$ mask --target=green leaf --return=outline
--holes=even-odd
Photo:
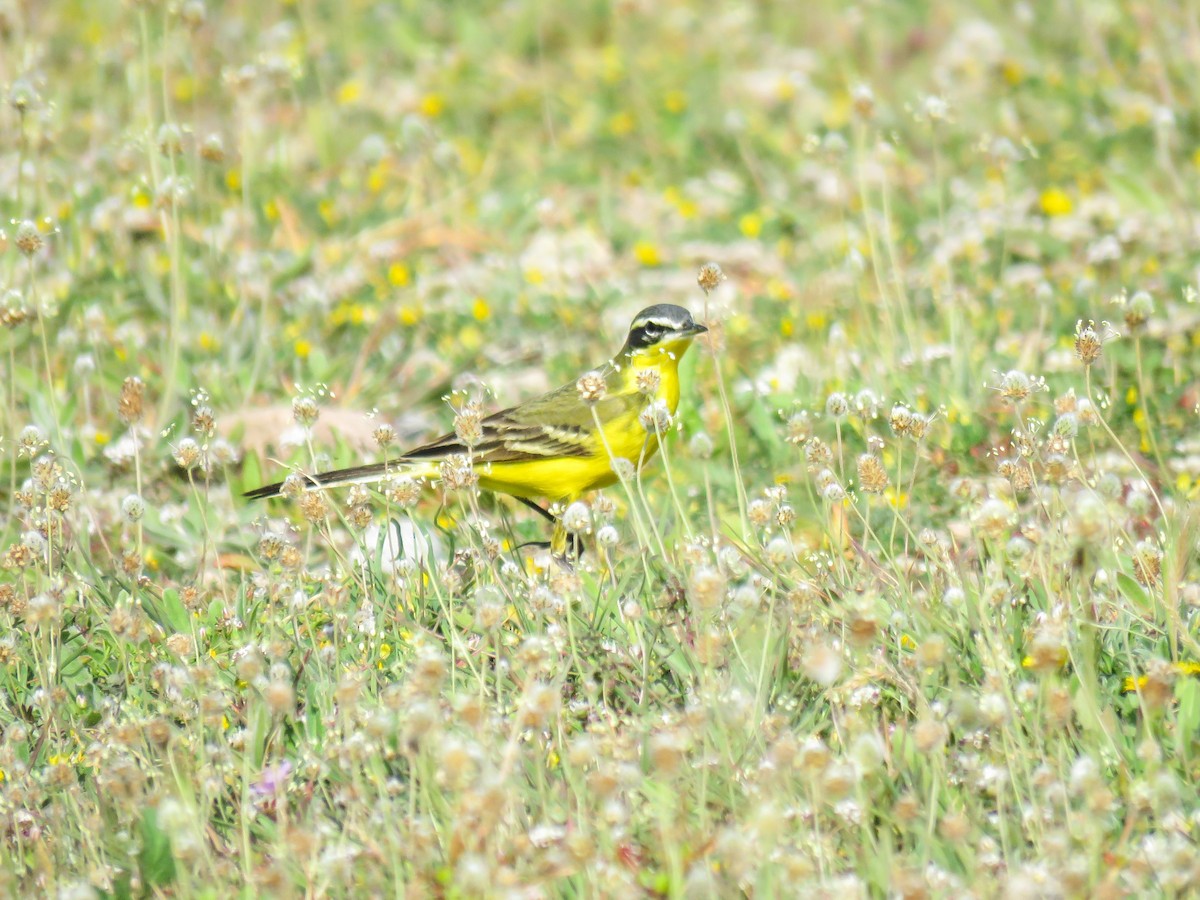
[[[166,622],[176,633],[191,633],[191,622],[190,617],[180,598],[178,590],[172,589],[166,589],[163,596],[162,607],[163,615]]]
[[[167,885],[175,880],[176,871],[168,835],[158,827],[156,810],[147,809],[141,821],[142,846],[138,858],[142,881],[147,887]]]
[[[1153,601],[1144,588],[1132,577],[1126,573],[1118,572],[1116,578],[1121,594],[1143,611],[1150,611],[1153,606]]]
[[[1181,758],[1186,760],[1191,757],[1196,743],[1200,736],[1200,682],[1194,678],[1180,678],[1176,684],[1176,695],[1178,699],[1176,736],[1177,750]]]

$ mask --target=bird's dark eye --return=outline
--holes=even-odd
[[[648,325],[643,328],[643,335],[646,344],[652,344],[662,336],[663,332],[660,327],[653,325]]]

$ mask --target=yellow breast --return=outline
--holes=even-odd
[[[505,463],[494,463],[480,470],[480,485],[485,488],[531,499],[567,500],[617,482],[610,458],[624,458],[636,466],[652,458],[658,450],[658,439],[651,426],[649,433],[639,418],[652,398],[640,399],[638,373],[657,369],[658,384],[652,400],[661,400],[673,416],[677,409],[680,395],[678,360],[686,346],[657,348],[650,352],[633,356],[628,364],[616,373],[612,393],[639,398],[628,409],[603,422],[603,440],[595,434],[588,456],[570,456]]]

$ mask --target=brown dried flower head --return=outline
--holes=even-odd
[[[863,454],[858,457],[857,466],[858,481],[861,489],[867,493],[879,494],[885,491],[889,485],[889,478],[887,472],[878,456],[871,454]]]
[[[129,376],[123,382],[118,402],[118,414],[125,423],[132,425],[140,422],[144,414],[145,384],[138,376]]]
[[[606,387],[605,380],[602,374],[595,371],[584,373],[575,384],[580,397],[586,404],[596,404],[605,397]]]
[[[719,265],[714,262],[708,262],[701,266],[697,275],[697,283],[706,295],[718,287],[726,278]]]

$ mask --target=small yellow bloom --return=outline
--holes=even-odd
[[[436,93],[430,93],[421,98],[419,108],[421,113],[428,118],[435,118],[441,115],[445,108],[445,102],[441,95]]]
[[[395,262],[389,266],[387,274],[388,280],[393,286],[402,287],[409,285],[411,281],[411,272],[408,266],[401,262]]]
[[[212,352],[219,348],[219,340],[208,331],[202,331],[198,338],[198,343],[201,349],[206,352]]]
[[[107,431],[97,430],[93,436],[93,440],[97,446],[106,446],[111,440],[111,435]]]
[[[767,294],[771,299],[780,301],[792,299],[794,292],[791,285],[785,280],[778,278],[772,278],[767,281],[766,290]]]
[[[293,345],[293,350],[296,356],[301,359],[307,359],[311,353],[312,347],[311,342],[305,339],[301,338],[295,341]]]
[[[662,257],[660,252],[656,245],[648,241],[639,241],[634,245],[633,252],[635,257],[640,264],[645,267],[656,267],[662,264]]]
[[[1001,69],[1001,73],[1006,83],[1014,87],[1024,79],[1024,69],[1018,62],[1011,60],[1007,60],[1002,63]]]
[[[478,321],[485,321],[490,317],[491,313],[490,308],[486,300],[482,297],[476,297],[473,302],[472,307],[472,315]]]
[[[534,285],[541,285],[545,280],[544,274],[538,267],[529,267],[524,270],[524,277],[527,283]]]
[[[393,648],[391,644],[383,643],[379,649],[379,655],[381,660],[386,660],[391,655]]]
[[[907,493],[899,491],[894,487],[890,487],[884,492],[884,496],[888,504],[897,510],[904,509],[908,503],[908,497]]]
[[[239,192],[242,186],[242,179],[240,169],[236,168],[230,168],[225,175],[225,183],[228,190],[232,192]]]
[[[1049,188],[1040,195],[1040,207],[1045,214],[1050,217],[1056,217],[1068,215],[1073,209],[1073,204],[1069,196],[1059,188]]]
[[[482,346],[483,342],[483,334],[479,329],[473,326],[466,326],[460,330],[457,339],[460,346],[469,351],[475,350]]]
[[[401,324],[410,327],[418,323],[421,318],[421,310],[415,306],[403,305],[398,309],[398,318]]]
[[[743,214],[740,218],[738,224],[739,229],[743,235],[751,239],[759,237],[762,231],[763,225],[763,220],[761,215],[755,212]]]
[[[779,329],[782,337],[789,338],[794,334],[794,321],[790,318],[785,318],[781,320]]]
[[[635,123],[632,114],[626,111],[621,111],[611,116],[608,121],[608,129],[613,136],[622,137],[629,134],[633,131]]]
[[[354,103],[362,96],[363,86],[360,80],[354,79],[350,79],[342,84],[339,88],[337,94],[337,102],[341,105],[349,105]]]
[[[673,114],[678,114],[684,111],[687,107],[687,96],[682,90],[672,90],[667,92],[664,98],[663,105],[666,111]]]
[[[186,75],[181,75],[175,79],[172,91],[174,98],[178,101],[185,103],[190,102],[195,96],[196,83],[194,79]]]
[[[367,187],[370,192],[374,194],[380,193],[386,185],[389,166],[386,159],[370,169],[367,180]]]

